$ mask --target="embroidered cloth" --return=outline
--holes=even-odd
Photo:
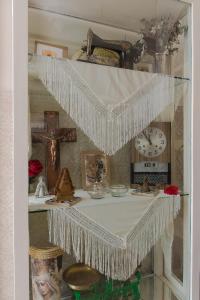
[[[53,208],[49,210],[48,221],[49,219],[49,232],[50,242],[59,246],[67,252],[73,254],[77,261],[83,262],[96,269],[107,276],[114,279],[125,280],[132,275],[139,264],[162,235],[176,216],[180,208],[180,196],[169,196],[164,194],[160,194],[156,196],[136,196],[130,194],[122,198],[117,198],[110,196],[100,200],[96,200],[85,198],[81,202],[74,206],[69,208]]]
[[[47,89],[55,98],[62,107],[98,148],[109,155],[113,154],[150,124],[156,117],[168,107],[180,99],[180,91],[183,95],[183,86],[180,82],[187,82],[187,81],[160,74],[156,74],[93,64],[70,60],[63,60],[49,57],[35,56],[32,60],[30,66],[30,72],[39,78],[43,83]]]

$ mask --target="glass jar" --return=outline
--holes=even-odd
[[[88,193],[92,199],[100,199],[105,197],[106,191],[101,182],[95,182],[95,183],[91,185],[90,190],[89,188]]]

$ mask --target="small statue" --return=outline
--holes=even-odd
[[[149,178],[145,177],[143,183],[143,184],[141,188],[141,192],[150,192],[150,189],[148,179]]]
[[[45,176],[40,176],[38,182],[35,193],[35,197],[39,197],[37,198],[43,197],[49,194],[48,193],[48,192],[44,177]]]
[[[72,199],[74,196],[74,189],[71,178],[69,172],[67,168],[63,168],[60,173],[58,179],[56,183],[55,190],[55,195],[57,196],[57,200],[58,202],[63,201],[68,199]]]

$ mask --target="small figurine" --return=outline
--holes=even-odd
[[[150,189],[148,179],[149,178],[145,177],[143,183],[143,184],[141,188],[141,192],[150,192]]]
[[[74,193],[74,189],[71,178],[69,172],[67,168],[63,168],[60,173],[58,179],[56,183],[55,190],[55,195],[57,196],[57,200],[58,202],[64,200],[73,198]]]
[[[44,177],[45,176],[40,176],[38,182],[35,193],[35,197],[36,197],[40,198],[45,196],[48,195],[48,192]]]
[[[52,166],[55,171],[56,167],[57,159],[57,154],[58,146],[59,142],[63,139],[64,136],[63,135],[61,136],[56,136],[56,134],[54,130],[52,129],[49,136],[40,136],[44,139],[48,140],[50,156]]]

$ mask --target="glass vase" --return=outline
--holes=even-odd
[[[156,73],[160,73],[164,74],[171,75],[171,54],[161,53],[155,53],[155,71]]]

